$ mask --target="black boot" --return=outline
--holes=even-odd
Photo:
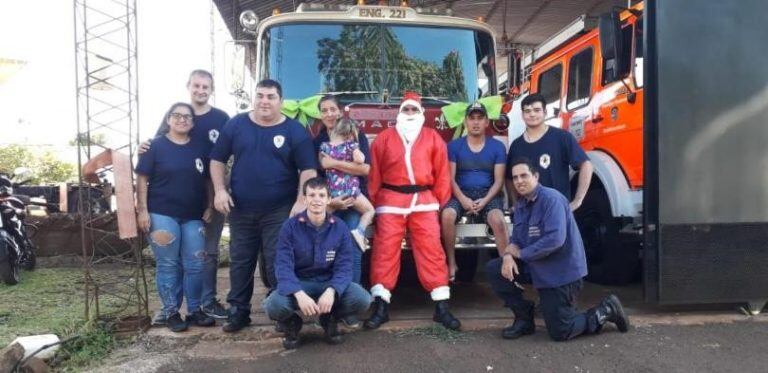
[[[298,347],[300,342],[299,339],[299,333],[303,325],[303,321],[301,317],[296,314],[294,314],[287,320],[282,323],[284,330],[284,336],[283,345],[285,349],[289,350],[294,349]]]
[[[377,329],[383,324],[389,321],[388,310],[388,303],[384,301],[381,297],[375,297],[371,307],[372,309],[372,314],[370,318],[364,322],[364,327],[367,329]]]
[[[443,325],[445,328],[453,330],[459,330],[461,325],[460,321],[453,316],[448,309],[448,304],[446,300],[436,301],[435,312],[433,317],[433,321],[437,322]]]
[[[602,300],[597,307],[593,308],[593,312],[597,319],[597,323],[601,327],[607,322],[611,322],[615,324],[618,330],[623,333],[629,331],[630,322],[629,318],[626,314],[620,301],[617,296],[611,294]]]
[[[516,339],[525,335],[530,335],[535,332],[534,313],[534,306],[533,302],[521,307],[510,307],[515,315],[515,320],[512,325],[507,327],[502,330],[502,337],[505,339]]]
[[[319,322],[324,330],[324,338],[327,343],[333,345],[339,344],[343,342],[343,338],[341,334],[338,329],[338,319],[334,316],[330,314],[324,314],[319,317]]]

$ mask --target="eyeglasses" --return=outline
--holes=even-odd
[[[175,112],[168,115],[172,118],[176,120],[180,120],[182,119],[186,121],[190,121],[193,117],[193,116],[189,114],[186,114],[176,113]]]
[[[405,108],[404,106],[401,110],[402,113],[410,113],[419,112],[419,109],[413,106],[406,106]]]

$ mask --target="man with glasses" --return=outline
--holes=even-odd
[[[420,96],[412,92],[406,92],[397,117],[396,127],[383,130],[374,141],[371,147],[372,162],[369,177],[369,194],[377,213],[371,260],[371,292],[374,297],[373,314],[363,325],[369,329],[375,329],[389,321],[388,308],[400,269],[401,243],[408,229],[419,279],[436,304],[433,320],[449,329],[458,330],[461,323],[449,312],[447,301],[450,297],[446,258],[441,244],[438,210],[447,203],[451,196],[451,186],[446,144],[434,129],[422,128],[425,119]]]

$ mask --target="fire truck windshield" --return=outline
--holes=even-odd
[[[495,93],[494,52],[492,38],[488,33],[468,29],[374,24],[285,24],[272,27],[264,33],[262,59],[265,64],[260,71],[281,82],[285,98],[302,98],[323,92],[335,92],[342,102],[380,102],[398,99],[404,90],[413,90],[438,102],[451,101],[471,101],[487,93]]]

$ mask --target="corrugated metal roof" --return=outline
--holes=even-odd
[[[410,6],[434,7],[441,8],[452,7],[455,16],[469,18],[484,17],[486,22],[496,31],[499,43],[505,29],[511,43],[527,45],[537,45],[560,30],[582,14],[598,15],[616,6],[627,6],[629,0],[460,0],[448,1],[426,0],[410,0]],[[248,37],[240,28],[238,18],[241,12],[248,9],[254,10],[261,20],[270,16],[274,8],[279,8],[282,12],[292,11],[302,2],[329,4],[353,4],[357,1],[347,0],[322,0],[308,1],[286,0],[214,0],[234,39],[244,39]],[[400,0],[388,0],[389,5],[400,5]],[[378,4],[378,1],[367,0],[368,4]]]

